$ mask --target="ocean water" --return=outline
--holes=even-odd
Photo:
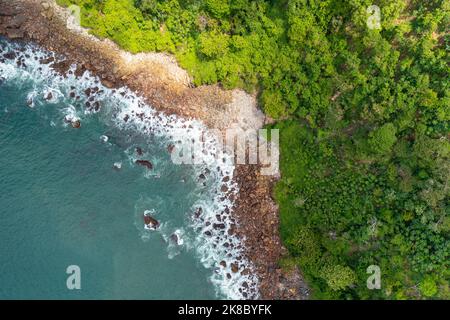
[[[30,44],[14,43],[0,38],[0,299],[240,299],[257,297],[257,278],[252,274],[240,273],[246,269],[252,270],[252,265],[242,257],[242,246],[239,240],[230,234],[232,203],[221,191],[223,185],[237,193],[237,186],[228,177],[232,175],[234,167],[226,156],[215,157],[216,145],[215,137],[207,137],[202,155],[205,161],[196,165],[179,165],[172,161],[168,146],[177,145],[179,132],[198,140],[205,127],[197,121],[162,115],[154,110],[126,88],[107,89],[93,76],[86,72],[80,77],[75,76],[75,66],[64,76],[58,75],[50,66],[63,58]],[[72,265],[79,266],[81,289],[69,290],[65,282],[69,276],[65,270]],[[143,214],[149,214],[161,223],[157,230],[145,229]],[[153,169],[136,164],[136,160],[151,161]],[[239,264],[239,272],[231,272],[231,262]],[[72,127],[79,120],[80,128]]]

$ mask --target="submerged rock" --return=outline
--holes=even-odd
[[[178,241],[179,239],[177,234],[175,233],[173,233],[170,237],[170,239],[173,243],[178,245]]]
[[[96,101],[95,103],[94,101],[94,111],[97,112],[101,109],[101,107],[100,102]]]
[[[178,230],[176,231],[170,236],[170,240],[175,244],[178,246],[184,245],[183,244],[184,242],[180,235],[179,231]]]
[[[24,37],[24,31],[23,31],[20,29],[7,29],[6,31],[8,38],[13,39],[20,39]]]
[[[143,154],[143,152],[142,148],[138,147],[136,147],[136,153],[140,156],[144,155]]]
[[[32,97],[28,97],[27,100],[27,105],[31,108],[35,107],[34,106],[34,102]]]

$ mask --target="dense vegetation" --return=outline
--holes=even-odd
[[[274,126],[280,128],[282,178],[276,187],[275,196],[280,205],[282,238],[292,255],[281,262],[286,266],[298,265],[306,276],[316,298],[386,298],[393,299],[450,298],[449,277],[449,219],[450,135],[449,49],[450,2],[442,0],[116,0],[58,0],[62,5],[77,4],[82,8],[82,23],[96,35],[110,38],[129,51],[165,51],[173,53],[194,78],[197,85],[220,82],[226,88],[240,87],[249,91],[258,90],[261,105],[266,113],[278,121]],[[381,266],[382,290],[368,290],[366,268],[371,265]],[[373,3],[381,8],[381,29],[367,28],[368,8]]]

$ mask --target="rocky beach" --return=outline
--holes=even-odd
[[[101,79],[104,86],[114,88],[126,86],[144,98],[146,102],[157,110],[169,115],[175,114],[181,117],[201,120],[210,128],[218,129],[224,131],[235,123],[244,130],[261,128],[265,124],[270,122],[258,108],[255,94],[251,95],[241,90],[224,90],[219,85],[194,87],[188,73],[179,67],[176,61],[172,56],[162,53],[143,53],[135,55],[122,51],[117,45],[110,41],[97,39],[79,26],[68,23],[68,12],[50,0],[0,0],[0,34],[12,40],[31,42],[67,58],[62,62],[55,63],[53,67],[64,75],[72,64],[77,64],[76,73],[81,75],[86,69]],[[230,190],[229,197],[234,198],[233,216],[236,222],[232,231],[243,240],[247,257],[253,264],[259,280],[260,299],[308,299],[309,291],[299,270],[286,271],[279,266],[280,259],[287,254],[280,241],[278,209],[271,196],[276,177],[261,175],[259,165],[236,165],[234,179],[239,187],[239,194],[235,197]]]

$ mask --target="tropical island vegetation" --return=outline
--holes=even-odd
[[[275,187],[274,196],[280,207],[281,235],[290,255],[280,262],[285,268],[300,267],[313,291],[313,297],[321,299],[450,299],[449,268],[450,115],[449,66],[450,36],[450,2],[443,0],[122,0],[57,0],[62,5],[76,4],[81,7],[82,24],[98,37],[109,38],[129,52],[162,51],[172,53],[193,78],[196,85],[220,83],[225,88],[240,88],[257,93],[262,110],[277,122],[271,126],[280,129],[282,177]],[[371,290],[366,287],[367,268],[372,265],[380,266],[382,286],[380,290]],[[374,11],[366,10],[373,5],[380,7],[380,28],[369,28],[367,21],[373,18]]]

